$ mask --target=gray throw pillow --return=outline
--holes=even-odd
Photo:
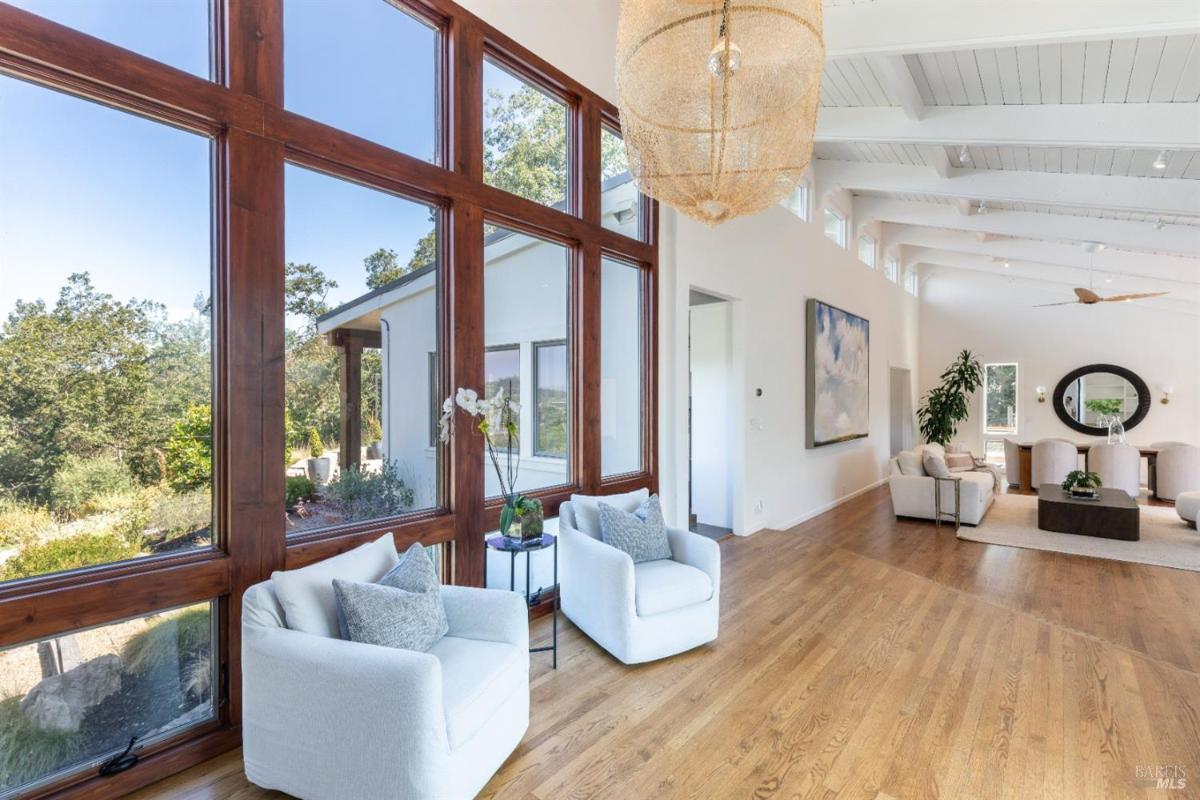
[[[922,461],[925,472],[930,476],[937,478],[947,478],[951,477],[951,473],[947,466],[945,459],[941,456],[926,450],[923,456]]]
[[[349,641],[423,652],[429,649],[447,633],[448,628],[439,597],[431,592],[411,592],[385,585],[334,579],[333,585],[339,611],[339,619]]]
[[[670,559],[672,555],[658,496],[653,494],[633,512],[627,512],[602,502],[598,503],[601,538],[603,542],[627,553],[635,563],[664,559]]]

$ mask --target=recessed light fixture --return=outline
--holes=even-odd
[[[1167,167],[1166,157],[1168,151],[1164,150],[1160,151],[1153,164],[1154,169],[1159,170],[1163,170]]]
[[[1005,262],[1004,260],[1003,266],[1005,269],[1009,269],[1011,265],[1010,266],[1010,262],[1006,260]]]

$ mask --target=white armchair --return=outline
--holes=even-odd
[[[1103,443],[1090,446],[1087,456],[1088,469],[1097,473],[1100,477],[1102,486],[1110,488],[1121,489],[1135,499],[1140,495],[1140,466],[1141,458],[1139,450],[1132,445]]]
[[[649,496],[645,489],[628,494],[597,498],[576,495],[560,506],[560,593],[562,610],[580,629],[623,663],[634,664],[665,658],[715,640],[718,634],[720,575],[720,552],[717,543],[700,535],[676,529],[667,529],[673,558],[635,564],[628,554],[600,541],[596,504],[600,500],[631,512]]]
[[[1156,458],[1156,495],[1159,499],[1174,502],[1179,495],[1185,492],[1200,491],[1200,447],[1185,445],[1171,445],[1160,450]]]
[[[1063,439],[1041,439],[1033,445],[1031,456],[1032,489],[1036,492],[1042,484],[1055,483],[1062,483],[1069,472],[1078,469],[1078,450],[1076,445]]]
[[[1020,487],[1020,463],[1021,459],[1019,443],[1015,438],[1009,437],[1004,438],[1005,464],[1005,473],[1006,481],[1009,486]]]
[[[527,610],[521,596],[503,591],[446,586],[441,589],[450,632],[425,653],[352,642],[289,629],[271,580],[251,587],[243,597],[242,641],[244,765],[250,782],[308,800],[353,800],[370,797],[394,797],[409,800],[451,800],[474,797],[522,740],[529,721],[529,667]]]

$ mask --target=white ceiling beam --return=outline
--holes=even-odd
[[[1090,104],[961,106],[926,107],[921,120],[912,120],[904,109],[891,107],[820,107],[815,136],[816,142],[855,142],[960,145],[1002,145],[1052,147],[1086,147],[1200,150],[1200,103],[1100,103]]]
[[[1200,33],[1200,19],[1195,0],[1146,0],[1136,3],[1125,0],[915,0],[904,2],[845,3],[824,8],[824,28],[827,57],[879,54],[898,54],[1158,35]]]
[[[1154,224],[1057,214],[989,210],[987,214],[960,215],[953,205],[904,201],[856,195],[854,199],[854,213],[857,219],[967,231],[972,238],[979,233],[1055,242],[1097,241],[1114,248],[1152,253],[1162,253],[1193,257],[1200,257],[1200,226],[1169,225],[1157,231]]]
[[[901,107],[909,118],[915,121],[922,118],[925,108],[924,102],[907,64],[901,55],[885,55],[868,56],[867,60],[875,76],[885,84],[884,88],[899,101]]]
[[[1125,211],[1172,216],[1200,216],[1200,182],[1194,180],[1015,171],[948,168],[945,176],[933,175],[927,167],[899,164],[833,161],[818,158],[813,169],[821,185],[863,192],[922,194],[957,200],[1043,204]]]
[[[1089,267],[1089,255],[1077,244],[999,237],[992,237],[982,242],[969,232],[917,226],[886,224],[881,229],[881,239],[889,245],[901,245],[910,260],[916,260],[918,254],[933,252],[955,252],[995,261],[1000,267],[1005,260],[1013,264],[1027,264],[1086,271]],[[1146,279],[1175,282],[1200,286],[1200,258],[1196,258],[1105,248],[1091,256],[1097,273],[1130,276]]]
[[[951,163],[943,145],[917,145],[927,165],[932,166],[938,177],[944,179],[950,176]]]

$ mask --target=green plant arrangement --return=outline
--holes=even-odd
[[[930,390],[923,398],[917,412],[919,427],[926,442],[947,445],[956,434],[958,425],[969,416],[968,398],[983,384],[983,369],[977,358],[968,350],[963,350],[941,375],[939,385]]]
[[[318,430],[314,427],[309,429],[308,435],[309,455],[312,458],[320,458],[325,454],[324,445]]]
[[[314,497],[316,492],[315,482],[304,476],[287,476],[285,486],[285,508],[294,509],[299,503],[311,501]]]
[[[514,443],[518,441],[517,421],[520,409],[519,403],[509,398],[501,387],[491,399],[480,399],[476,391],[460,387],[455,394],[446,398],[442,405],[442,413],[439,423],[439,438],[442,443],[448,442],[452,432],[455,409],[460,409],[479,422],[474,425],[482,435],[489,458],[495,470],[505,502],[500,514],[500,530],[503,535],[525,539],[540,537],[540,502],[534,498],[526,498],[515,490],[520,464],[519,452],[514,452]],[[501,466],[500,452],[493,443],[492,433],[499,430],[505,431],[504,466]],[[519,532],[513,530],[513,521],[520,521]],[[527,531],[524,523],[527,518],[532,523]]]
[[[1118,398],[1104,398],[1100,399],[1090,399],[1083,401],[1086,409],[1098,415],[1108,416],[1118,414],[1122,411],[1123,401]]]
[[[1082,494],[1089,495],[1094,494],[1098,491],[1102,484],[1100,476],[1094,472],[1082,470],[1076,470],[1069,472],[1062,484],[1063,490],[1073,494]]]

